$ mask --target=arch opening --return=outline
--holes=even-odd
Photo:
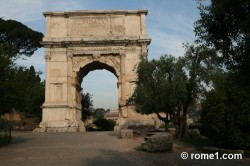
[[[119,77],[115,68],[114,67],[99,61],[95,61],[91,62],[82,67],[80,67],[78,72],[77,73],[77,78],[78,82],[76,88],[76,93],[80,95],[80,93],[85,93],[87,89],[84,88],[86,88],[83,83],[84,78],[88,76],[86,75],[91,75],[91,73],[102,72],[105,74],[106,71],[106,77],[108,74],[112,74],[108,76],[110,79],[103,78],[102,80],[98,79],[104,75],[100,75],[94,78],[92,78],[92,82],[93,81],[91,85],[92,89],[94,88],[95,84],[100,84],[104,83],[104,85],[107,84],[113,84],[112,82],[114,79],[111,75],[115,76],[116,80],[116,86],[111,88],[110,86],[109,89],[116,88],[118,89],[116,90],[113,89],[113,91],[116,91],[116,95],[115,96],[117,97],[116,102],[116,107],[111,109],[118,109],[119,105],[120,95],[119,91],[120,92],[118,84],[119,80]],[[102,88],[106,88],[103,86],[101,86],[101,87],[96,85],[96,87]],[[106,95],[110,95],[106,90]],[[98,89],[100,90],[100,92],[105,90],[102,89]],[[106,96],[102,94],[100,94],[103,96]],[[99,101],[101,100],[99,99],[98,99]],[[80,102],[81,101],[77,102],[80,103]],[[81,105],[80,108],[82,107]]]
[[[102,108],[106,110],[110,109],[111,110],[117,110],[119,105],[118,102],[118,93],[117,82],[117,78],[114,74],[109,71],[105,69],[103,70],[94,70],[88,73],[83,79],[81,85],[82,89],[82,93],[86,94],[87,93],[88,93],[92,95],[93,105],[93,109]]]
[[[118,75],[115,69],[111,66],[107,64],[97,61],[92,61],[94,62],[89,63],[86,65],[80,68],[78,74],[77,72],[77,76],[80,82],[79,81],[79,85],[81,85],[83,78],[89,74],[91,72],[97,70],[106,70],[110,72],[116,76],[118,81],[119,79]]]
[[[98,116],[102,116],[105,117],[105,113],[103,111],[102,114],[104,115],[100,115],[100,110],[98,114],[95,112],[101,109],[106,111],[109,110],[114,110],[118,111],[119,107],[119,96],[118,77],[116,73],[116,70],[111,66],[107,64],[98,61],[94,61],[94,62],[89,63],[79,69],[78,76],[79,84],[81,88],[77,90],[79,94],[80,93],[84,94],[88,93],[92,96],[92,100],[93,104],[92,108],[85,108],[84,104],[80,101],[81,105],[80,108],[82,108],[82,111],[84,110],[88,110],[88,109],[93,111],[91,115],[90,112],[82,112],[82,118],[86,126],[86,124],[93,123],[93,120],[96,119],[101,118]],[[85,114],[89,115],[90,116],[83,115]]]

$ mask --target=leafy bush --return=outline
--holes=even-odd
[[[165,124],[162,124],[158,127],[161,129],[165,129]]]
[[[0,147],[3,146],[8,145],[11,140],[11,130],[9,128],[7,121],[6,121],[2,119],[0,119]]]
[[[8,134],[4,133],[0,133],[0,147],[3,146],[8,145],[11,140],[11,136]]]
[[[2,119],[0,119],[0,130],[6,128],[6,121]]]
[[[249,120],[250,114],[249,110],[250,106],[249,96],[250,95],[236,89],[233,89],[232,85],[230,88],[226,88],[222,90],[214,90],[210,92],[206,95],[206,99],[203,104],[203,108],[201,118],[201,125],[202,133],[204,133],[220,147],[238,149],[238,148],[245,149],[250,149],[250,131],[249,133],[250,124]]]
[[[116,122],[112,120],[103,119],[99,119],[93,123],[95,124],[95,125],[101,128],[99,129],[102,131],[113,131],[114,129],[115,124],[116,126]]]

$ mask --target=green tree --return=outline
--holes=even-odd
[[[250,106],[250,85],[249,87],[250,77],[249,73],[250,69],[250,28],[249,30],[250,22],[250,1],[246,0],[232,1],[234,0],[212,0],[211,3],[203,3],[203,1],[198,1],[199,5],[200,13],[201,18],[195,23],[195,31],[198,38],[197,42],[214,48],[219,52],[218,56],[221,60],[222,65],[228,70],[226,75],[219,77],[220,83],[210,92],[206,94],[206,99],[204,102],[202,117],[203,129],[212,140],[215,136],[214,133],[217,133],[216,137],[221,146],[228,147],[239,148],[244,146],[249,148],[249,138],[250,132],[245,128],[249,128],[250,114],[249,110]],[[207,123],[207,119],[214,123]],[[209,129],[211,130],[206,130],[205,128]]]
[[[183,88],[182,92],[185,92],[180,96],[182,97],[179,101],[179,110],[181,113],[178,112],[178,115],[181,114],[181,116],[177,116],[178,118],[178,126],[177,130],[178,138],[183,138],[187,133],[188,128],[187,121],[187,114],[190,107],[194,105],[204,97],[204,93],[210,88],[214,86],[212,81],[216,78],[219,73],[223,72],[222,66],[218,62],[216,58],[216,53],[214,49],[207,48],[205,47],[186,44],[184,45],[186,50],[184,56],[179,58],[179,65],[184,72],[185,70],[186,78],[181,87]]]
[[[42,41],[43,34],[39,32],[34,31],[21,23],[13,20],[5,20],[1,18],[0,19],[0,46],[5,56],[18,58],[16,57],[24,55],[26,56],[30,56],[39,48],[43,46],[40,43],[41,39]]]
[[[249,104],[250,106],[249,94],[244,91],[233,84],[230,78],[226,78],[221,80],[221,84],[224,85],[210,91],[206,94],[206,98],[202,105],[202,112],[201,116],[202,132],[208,136],[212,140],[217,144],[215,145],[226,148],[245,149],[250,149],[250,130],[249,132],[250,125]]]
[[[5,20],[0,17],[0,95],[0,112],[2,113],[12,110],[10,109],[15,108],[23,103],[21,103],[26,92],[25,89],[20,89],[20,87],[25,87],[18,84],[21,79],[18,79],[18,77],[22,78],[26,75],[23,67],[17,67],[14,63],[14,61],[22,56],[31,56],[37,49],[41,47],[40,41],[41,41],[43,36],[42,33],[34,31],[29,28],[21,23],[13,20]],[[23,94],[22,95],[17,94]]]
[[[148,114],[155,113],[161,121],[162,120],[165,124],[166,130],[168,130],[168,124],[171,120],[170,118],[175,116],[175,112],[180,100],[181,100],[181,95],[184,94],[185,89],[183,88],[186,77],[185,73],[181,69],[178,65],[177,59],[172,56],[167,55],[161,56],[159,60],[153,60],[149,61],[145,58],[142,58],[140,63],[139,63],[137,71],[138,77],[135,90],[132,96],[129,101],[129,103],[134,104],[137,112],[144,114]]]
[[[40,73],[35,71],[34,67],[32,65],[30,68],[25,70],[25,76],[23,80],[25,80],[25,83],[23,88],[25,91],[25,95],[23,95],[23,103],[22,112],[27,112],[25,113],[33,114],[37,116],[41,116],[41,110],[40,106],[43,104],[45,97],[45,81],[41,81],[40,77],[39,76]],[[19,83],[21,81],[20,79]]]
[[[195,22],[195,31],[197,38],[198,36],[197,42],[213,47],[221,53],[221,58],[225,63],[227,68],[235,73],[234,77],[241,86],[247,86],[249,90],[250,77],[249,73],[250,67],[250,20],[250,0],[211,0],[211,3],[204,3],[200,0],[198,2],[199,5],[200,15],[201,16],[199,20]],[[241,79],[241,81],[238,80]]]
[[[98,119],[93,123],[96,125],[101,128],[99,129],[102,131],[113,131],[114,129],[114,125],[115,127],[116,122],[112,120],[109,120],[101,118],[99,119]]]
[[[96,108],[93,114],[94,120],[101,119],[105,118],[104,117],[105,111],[106,113],[105,109],[101,108],[97,108],[97,110]]]
[[[7,98],[4,100],[9,100],[4,103],[6,108],[7,106],[9,109],[8,111],[13,108],[21,112],[22,112],[39,116],[41,116],[41,109],[40,107],[44,101],[44,96],[45,86],[44,81],[41,81],[39,75],[39,74],[41,74],[36,72],[33,66],[32,66],[28,69],[24,67],[20,67],[16,68],[12,74],[12,77],[8,79],[9,84],[5,87],[7,92],[5,96]]]
[[[196,101],[200,100],[209,86],[213,86],[209,80],[213,78],[218,71],[220,71],[220,65],[217,65],[216,61],[213,57],[216,52],[212,49],[187,44],[185,45],[186,51],[185,56],[179,58],[175,58],[167,55],[161,56],[159,60],[148,61],[147,59],[142,59],[137,69],[138,77],[135,90],[130,100],[130,102],[134,104],[137,112],[147,114],[156,113],[159,119],[165,122],[166,131],[171,120],[175,125],[176,123],[178,139],[185,136],[188,128],[187,123],[187,116],[188,110]]]
[[[85,121],[89,116],[93,115],[93,109],[94,111],[93,106],[92,95],[91,95],[88,93],[83,93],[82,95],[82,99],[81,103],[82,107],[82,120]]]

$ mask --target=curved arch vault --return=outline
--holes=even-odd
[[[46,72],[46,80],[45,101],[42,107],[43,111],[42,116],[42,122],[40,123],[41,131],[62,132],[66,132],[85,131],[84,125],[81,119],[81,82],[83,77],[91,71],[98,69],[105,69],[113,73],[118,79],[118,99],[121,118],[120,125],[124,124],[127,119],[133,119],[134,112],[131,106],[126,105],[127,101],[132,94],[135,85],[136,77],[136,68],[138,64],[140,56],[147,56],[147,47],[151,40],[146,33],[145,17],[147,14],[147,10],[126,10],[94,11],[85,10],[81,11],[57,12],[47,12],[43,13],[46,19],[46,34],[42,42],[45,48]]]

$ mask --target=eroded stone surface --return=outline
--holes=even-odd
[[[146,137],[145,136],[145,141],[142,143],[140,148],[145,151],[150,152],[157,152],[168,151],[172,151],[173,145],[173,135],[170,133],[157,133],[150,136]]]
[[[201,138],[200,132],[199,129],[192,129],[188,130],[188,131],[187,135],[191,138]]]
[[[133,138],[133,130],[129,129],[122,129],[121,132],[121,137],[124,139]]]
[[[122,130],[122,126],[114,126],[114,132],[120,132]]]

